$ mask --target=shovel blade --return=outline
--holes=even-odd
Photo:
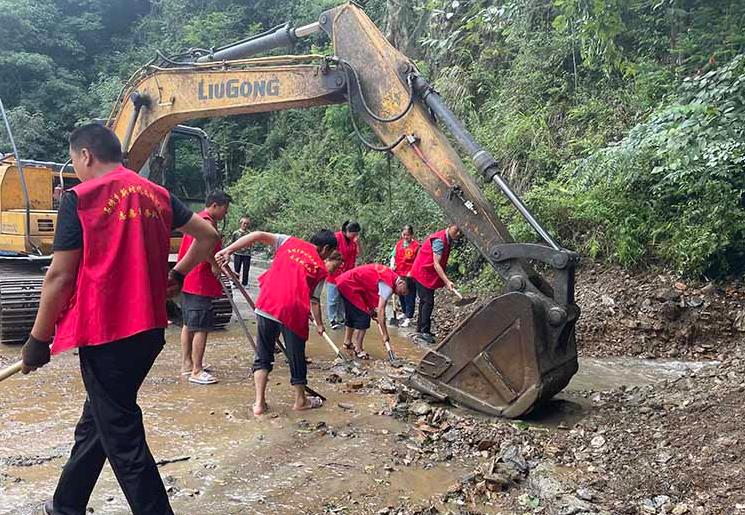
[[[493,415],[514,418],[525,414],[542,401],[548,399],[565,387],[578,368],[574,331],[574,324],[579,311],[565,322],[555,326],[548,323],[545,313],[546,306],[522,293],[512,292],[492,299],[478,308],[446,337],[442,343],[423,357],[416,370],[417,382],[426,393],[437,392],[464,406]]]

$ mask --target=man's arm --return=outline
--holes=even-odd
[[[49,343],[52,338],[55,324],[59,316],[66,307],[74,291],[78,268],[82,253],[81,249],[54,252],[52,262],[44,278],[43,282],[39,307],[29,340],[23,347],[22,355],[24,364],[21,372],[25,374],[49,362]]]
[[[240,238],[225,248],[218,252],[215,256],[218,266],[224,266],[228,263],[231,255],[238,250],[258,244],[264,244],[274,246],[276,246],[279,237],[275,234],[262,231],[254,231]]]
[[[322,312],[321,307],[320,300],[315,298],[311,298],[311,310],[313,318],[317,327],[316,328],[319,335],[322,335],[325,331],[325,327],[323,321]]]
[[[387,299],[381,296],[380,295],[377,310],[377,318],[376,320],[380,330],[382,336],[384,341],[390,342],[390,337],[387,329],[387,325],[385,316],[385,310],[387,302]]]
[[[446,274],[440,262],[443,256],[439,254],[433,254],[433,262],[434,268],[440,279],[444,282],[447,289],[453,290],[454,284],[450,280]]]
[[[169,278],[169,288],[168,292],[169,296],[177,293],[180,288],[180,284],[175,283],[183,283],[183,277],[201,262],[212,258],[212,253],[219,238],[219,234],[213,225],[206,220],[195,214],[192,214],[187,223],[177,228],[181,232],[189,235],[193,237],[194,241],[180,261],[175,265]]]

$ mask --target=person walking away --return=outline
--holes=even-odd
[[[241,284],[247,287],[251,262],[251,247],[247,247],[239,250],[234,253],[234,270],[237,276],[241,276]],[[230,243],[231,244],[249,233],[248,229],[250,221],[248,217],[245,216],[240,219],[240,227],[232,233]]]
[[[416,337],[425,342],[431,344],[435,342],[435,338],[431,330],[431,318],[434,307],[434,294],[436,289],[444,287],[452,291],[454,286],[448,277],[445,271],[447,265],[452,243],[462,237],[462,233],[458,225],[452,224],[447,228],[430,235],[424,240],[412,265],[410,275],[415,280],[419,305]]]
[[[52,500],[44,503],[42,513],[58,515],[80,515],[84,513],[105,461],[109,463],[134,515],[157,515],[173,513],[155,462],[147,444],[142,414],[137,402],[138,390],[164,345],[164,330],[167,325],[166,297],[177,294],[185,275],[208,255],[218,238],[217,231],[207,222],[196,216],[165,189],[141,177],[121,164],[121,145],[114,133],[99,124],[88,124],[75,129],[69,137],[70,153],[75,172],[81,183],[62,195],[53,245],[54,256],[44,279],[38,312],[30,335],[22,350],[22,373],[26,374],[48,363],[51,355],[77,348],[86,398],[75,432],[75,442],[68,461],[63,469]],[[172,271],[168,270],[169,239],[173,228],[191,236],[196,243]]]
[[[408,291],[407,295],[399,296],[404,318],[400,327],[409,327],[414,314],[416,301],[416,288],[413,279],[408,277],[420,245],[418,241],[414,239],[413,227],[407,224],[403,228],[400,239],[394,247],[391,255],[390,264],[391,268],[400,276],[404,277],[407,281]]]
[[[181,334],[182,360],[181,375],[188,376],[188,382],[203,385],[215,384],[218,380],[204,368],[204,358],[209,331],[213,329],[214,318],[213,299],[221,297],[224,293],[219,279],[220,271],[212,255],[222,248],[219,240],[209,257],[192,270],[185,278],[182,290],[182,302],[183,324]],[[214,190],[208,194],[205,202],[206,208],[197,215],[216,228],[217,222],[223,220],[228,212],[230,197],[221,190]],[[193,239],[187,235],[183,238],[177,258],[181,260],[193,243]]]
[[[337,250],[342,256],[344,261],[342,265],[334,274],[330,274],[326,281],[328,285],[327,289],[328,317],[331,329],[339,329],[344,322],[345,318],[344,304],[339,295],[336,285],[336,280],[339,275],[355,267],[357,259],[361,252],[361,248],[359,236],[361,229],[360,224],[354,221],[345,221],[342,225],[341,230],[335,234],[337,241]]]
[[[408,286],[405,278],[398,276],[392,269],[381,264],[365,264],[344,273],[337,278],[337,287],[343,300],[345,311],[345,331],[344,346],[349,350],[353,350],[356,356],[361,359],[369,359],[369,354],[365,352],[363,344],[366,331],[370,326],[371,318],[375,317],[384,341],[389,344],[390,340],[385,318],[385,307],[394,292],[400,295],[406,295],[408,291]]]
[[[312,313],[319,335],[325,331],[320,306],[320,296],[325,278],[342,263],[341,255],[335,252],[337,241],[334,233],[328,230],[321,230],[312,237],[309,242],[291,236],[255,231],[241,238],[216,254],[215,258],[220,266],[225,266],[230,261],[230,255],[240,249],[258,244],[270,245],[276,250],[270,268],[259,277],[260,292],[256,301],[257,345],[253,368],[256,398],[253,408],[254,415],[259,416],[267,412],[266,389],[269,374],[273,368],[275,343],[281,333],[287,352],[294,397],[293,410],[297,411],[321,407],[322,401],[317,397],[306,397],[307,371],[305,348],[309,333],[309,317]]]

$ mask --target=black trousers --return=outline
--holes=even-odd
[[[58,483],[53,499],[55,515],[83,515],[104,463],[108,459],[133,513],[153,515],[173,514],[163,483],[146,441],[141,411],[137,403],[138,390],[164,345],[164,329],[156,329],[103,345],[80,348],[79,355],[81,372],[87,395],[82,414],[75,430],[75,443]]]
[[[252,371],[263,370],[272,372],[274,359],[274,351],[277,339],[281,332],[287,351],[292,385],[307,385],[307,364],[305,358],[305,350],[306,342],[282,324],[257,313],[257,349]]]
[[[417,323],[417,333],[427,333],[431,334],[431,320],[434,304],[434,289],[429,289],[416,281],[416,289],[419,300],[419,309]]]
[[[242,269],[242,273],[241,282],[243,286],[248,286],[248,281],[251,262],[251,255],[246,256],[242,255],[234,254],[234,268],[237,275],[241,274]]]

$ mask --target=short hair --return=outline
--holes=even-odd
[[[121,144],[115,133],[105,126],[95,123],[89,123],[73,130],[68,139],[70,147],[73,151],[78,152],[85,148],[99,161],[103,163],[122,163],[122,151]]]
[[[403,226],[403,230],[408,232],[413,235],[414,233],[414,231],[412,225],[408,224],[407,224]]]
[[[333,249],[337,249],[337,240],[335,234],[331,231],[327,229],[322,229],[317,232],[310,238],[309,242],[314,245],[318,248],[323,248],[325,245]]]
[[[219,206],[223,206],[229,204],[232,200],[231,196],[221,190],[217,189],[210,192],[207,196],[205,201],[205,205],[208,206],[212,205],[214,203]]]

